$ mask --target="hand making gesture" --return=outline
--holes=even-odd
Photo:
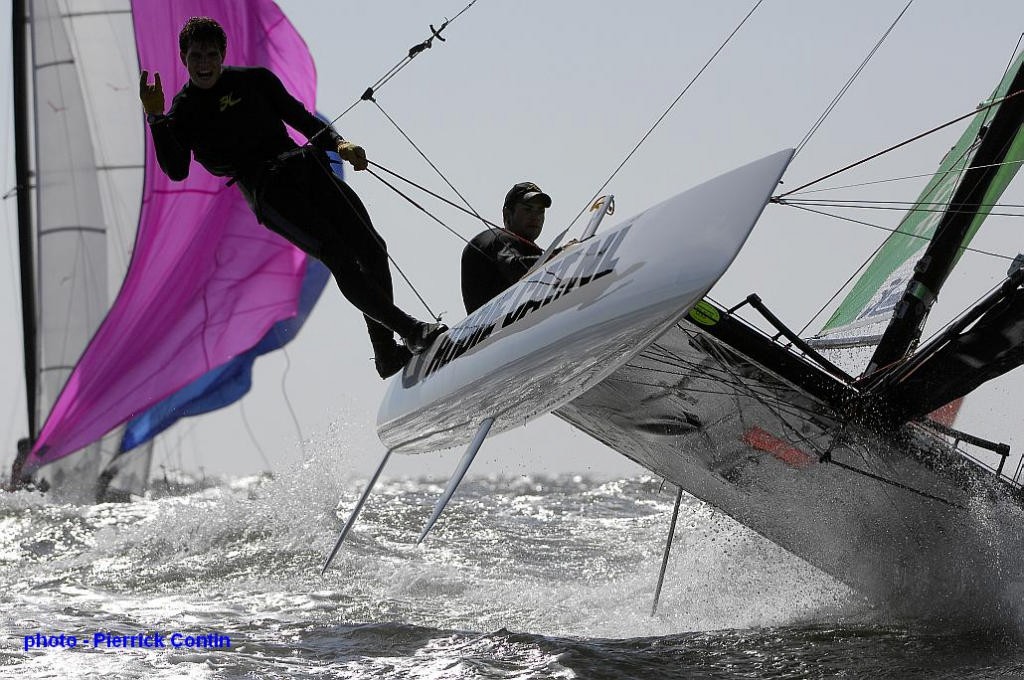
[[[165,101],[159,72],[154,72],[154,84],[149,86],[148,79],[148,72],[142,70],[140,80],[140,99],[142,103],[146,114],[162,115],[164,111]]]

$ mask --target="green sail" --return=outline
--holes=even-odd
[[[945,156],[937,171],[915,202],[915,207],[905,215],[896,231],[886,240],[860,278],[823,328],[820,335],[841,332],[852,324],[861,325],[872,320],[887,322],[913,270],[910,260],[924,248],[933,235],[942,217],[941,209],[948,204],[976,151],[982,126],[995,115],[998,105],[978,113],[956,144]],[[1003,164],[992,181],[961,245],[966,247],[1016,173],[1024,156],[1024,135],[1019,128],[1012,140]],[[1005,96],[1014,76],[1024,63],[1024,52],[1016,59],[986,104]]]

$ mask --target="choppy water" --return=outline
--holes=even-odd
[[[862,602],[855,594],[698,502],[684,504],[659,614],[651,618],[650,608],[674,494],[654,480],[516,479],[467,481],[423,547],[413,543],[444,481],[393,481],[380,484],[333,568],[322,578],[318,571],[363,483],[344,477],[344,460],[331,462],[313,461],[272,479],[231,481],[204,491],[120,505],[71,506],[30,493],[0,494],[0,676],[24,678],[609,678],[1024,678],[1024,651],[1019,630],[986,630],[987,622],[899,621]],[[92,648],[94,634],[136,635],[162,634],[165,648]],[[230,648],[171,647],[172,634],[229,636]],[[26,649],[26,635],[79,638],[79,646]]]

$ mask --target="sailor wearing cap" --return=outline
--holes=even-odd
[[[544,251],[535,241],[540,235],[543,227],[546,209],[551,206],[551,198],[532,182],[522,182],[513,186],[506,194],[502,212],[504,229],[490,228],[480,233],[468,243],[462,254],[462,294],[467,313],[471,313],[514,284],[533,266]]]

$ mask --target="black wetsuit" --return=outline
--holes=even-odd
[[[471,313],[517,282],[537,261],[544,251],[537,245],[506,230],[490,229],[475,236],[463,251],[461,265],[462,294],[467,313]]]
[[[168,114],[150,125],[160,166],[173,181],[187,178],[191,155],[213,175],[234,177],[260,222],[321,261],[331,270],[343,295],[363,313],[376,354],[394,349],[393,331],[405,337],[413,334],[419,323],[394,305],[392,284],[385,243],[372,226],[370,219],[356,192],[330,172],[325,150],[335,150],[341,138],[334,130],[307,111],[303,104],[290,95],[276,75],[264,68],[226,67],[213,87],[204,91],[188,82],[174,98]],[[315,147],[298,147],[286,133],[285,123],[312,140]]]

